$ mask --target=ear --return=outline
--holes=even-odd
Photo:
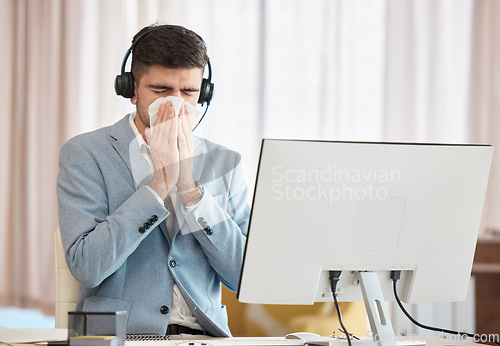
[[[137,103],[137,85],[135,81],[134,82],[134,93],[130,100],[132,104],[136,105]]]

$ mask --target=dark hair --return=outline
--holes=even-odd
[[[204,68],[208,61],[206,45],[202,38],[194,32],[181,26],[173,25],[157,25],[153,24],[140,30],[134,37],[132,41],[133,42],[131,71],[135,81],[140,82],[141,77],[151,65],[156,64],[169,68]],[[145,34],[146,35],[135,44],[136,40]]]

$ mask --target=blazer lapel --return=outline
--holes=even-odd
[[[129,114],[111,127],[110,135],[114,141],[112,143],[117,152],[126,164],[132,176],[135,183],[135,188],[137,189],[150,181],[152,175],[151,170],[146,160],[140,150],[138,143],[130,126],[129,120],[130,114]]]
[[[114,148],[126,164],[135,184],[135,190],[146,184],[151,180],[152,173],[150,167],[140,150],[138,142],[130,126],[129,119],[130,113],[121,120],[112,126],[110,134]],[[162,222],[158,225],[167,240],[170,245],[170,239],[165,222]],[[174,223],[178,226],[177,222]]]
[[[208,151],[205,141],[202,137],[194,136],[192,138],[194,147],[193,160],[193,177],[195,181],[200,181]]]

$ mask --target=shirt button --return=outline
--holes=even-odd
[[[174,260],[170,260],[169,264],[170,266],[170,267],[174,268],[176,266],[176,262]]]
[[[158,219],[158,216],[157,215],[153,215],[151,218],[151,221],[152,219],[155,223]]]
[[[140,234],[145,233],[146,229],[144,226],[141,226],[139,229],[139,232],[142,233]]]
[[[168,314],[169,310],[170,309],[166,306],[161,306],[160,311],[161,313],[165,315],[166,314]]]

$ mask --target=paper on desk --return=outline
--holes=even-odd
[[[1,342],[13,344],[18,343],[34,343],[39,342],[58,341],[67,340],[68,333],[67,329],[12,329],[8,328],[0,327],[0,340]]]
[[[283,337],[232,337],[228,338],[217,338],[212,341],[208,341],[206,342],[214,346],[219,345],[233,345],[242,346],[255,345],[268,346],[277,345],[296,346],[305,345],[304,341],[299,339],[286,339]]]
[[[161,341],[149,341],[147,345],[162,346],[303,346],[305,345],[304,341],[297,339],[293,340],[282,337],[209,337],[205,337],[198,335],[188,335],[187,337],[177,336],[171,336],[171,340]],[[137,341],[126,341],[126,345],[130,346],[143,345],[145,342]]]
[[[283,337],[211,337],[205,337],[198,335],[194,336],[189,336],[185,337],[181,336],[171,336],[171,340],[159,341],[148,341],[147,345],[156,346],[303,346],[305,345],[304,341],[296,339],[294,340],[286,339]],[[141,346],[145,345],[143,341],[126,341],[126,346]]]

